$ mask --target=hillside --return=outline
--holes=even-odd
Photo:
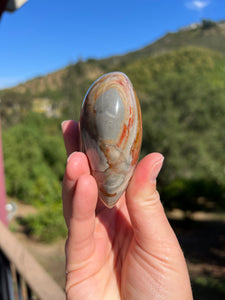
[[[200,24],[194,24],[180,30],[174,33],[168,33],[164,36],[153,43],[143,48],[138,51],[132,52],[125,55],[126,60],[131,60],[135,58],[144,57],[155,54],[161,54],[176,49],[180,47],[190,46],[194,46],[203,48],[207,48],[216,51],[221,52],[225,54],[225,21],[216,23],[209,21],[204,21]]]
[[[12,89],[0,91],[2,123],[4,128],[9,128],[29,117],[23,124],[28,124],[34,118],[29,116],[29,112],[35,112],[49,118],[53,117],[58,125],[62,119],[78,119],[83,98],[90,85],[97,77],[106,72],[119,70],[127,74],[133,83],[139,97],[143,114],[143,125],[144,129],[142,155],[154,151],[160,151],[166,155],[169,167],[162,180],[167,183],[181,177],[187,179],[193,178],[198,179],[208,174],[208,178],[222,185],[224,176],[220,167],[224,162],[225,135],[224,137],[225,117],[225,57],[222,46],[219,53],[208,48],[192,46],[175,47],[175,39],[178,46],[178,39],[188,42],[187,36],[191,37],[198,35],[202,37],[202,42],[208,35],[208,46],[212,36],[219,38],[224,37],[224,23],[215,24],[208,22],[193,28],[185,28],[171,35],[170,43],[170,51],[164,47],[168,36],[149,46],[139,51],[135,59],[128,59],[132,53],[128,54],[121,58],[120,64],[113,62],[114,57],[107,60],[98,60],[90,59],[85,62],[81,61],[64,69],[44,77],[34,79]],[[161,52],[156,55],[140,55],[141,51],[154,48],[156,43],[161,44]],[[47,132],[57,132],[49,122],[41,120],[50,126],[46,128]],[[111,60],[112,64],[107,63]]]
[[[211,21],[202,21],[202,23],[182,29],[175,33],[169,33],[154,43],[137,51],[121,56],[116,56],[101,60],[89,59],[86,61],[79,61],[75,64],[71,64],[65,68],[49,74],[45,76],[41,76],[28,81],[13,88],[0,91],[0,103],[3,126],[7,126],[18,122],[23,119],[27,111],[31,110],[44,113],[48,116],[64,117],[76,119],[79,117],[79,113],[82,100],[89,86],[96,78],[105,73],[116,70],[126,70],[130,64],[138,64],[139,60],[148,59],[155,56],[159,56],[183,47],[188,47],[192,46],[200,48],[215,50],[225,55],[225,22],[215,23]],[[143,90],[139,90],[140,98],[143,94]],[[146,82],[141,75],[143,82]]]
[[[143,118],[143,136],[142,155],[156,151],[163,153],[166,157],[167,168],[162,172],[161,179],[164,186],[179,179],[190,181],[203,180],[203,184],[215,184],[213,190],[219,191],[218,184],[224,185],[224,172],[220,165],[224,165],[225,129],[225,58],[223,54],[207,49],[192,47],[184,47],[159,55],[140,58],[121,66],[120,70],[126,73],[133,83],[141,103]],[[11,108],[6,109],[2,119],[7,127],[11,124],[4,138],[11,133],[15,136],[15,146],[11,147],[14,140],[6,139],[5,145],[6,153],[12,149],[21,148],[13,154],[17,156],[16,161],[20,162],[25,159],[25,151],[20,151],[23,147],[20,141],[22,138],[25,148],[29,148],[30,144],[41,147],[48,159],[55,157],[55,148],[60,149],[55,145],[62,142],[58,128],[53,127],[52,123],[59,125],[62,119],[78,119],[83,97],[97,74],[104,66],[99,67],[96,61],[89,61],[70,66],[64,79],[62,89],[54,92],[48,90],[39,95],[12,93],[8,97],[17,95],[17,102],[11,101]],[[36,111],[40,115],[40,104],[41,100],[48,107],[52,98],[52,109],[61,111],[61,115],[48,115],[44,108],[41,121],[37,117],[26,115],[29,110]],[[60,170],[59,177],[61,179],[63,166],[58,166],[63,155],[60,151],[55,163]],[[96,71],[92,78],[86,76],[88,70]],[[28,157],[39,157],[41,162],[42,153],[38,156],[34,153]],[[11,126],[19,122],[19,118],[24,121],[19,126]],[[52,133],[56,134],[56,140],[49,139]],[[104,67],[109,71],[114,71],[113,67],[109,68]],[[29,172],[30,163],[26,164]],[[30,107],[26,107],[27,103],[31,103]],[[21,171],[25,172],[24,164]],[[55,117],[51,123],[51,116]],[[24,175],[17,177],[24,179]],[[39,105],[39,109],[35,105]]]
[[[206,21],[173,33],[169,33],[154,43],[135,52],[100,60],[90,59],[86,61],[80,61],[56,72],[34,79],[10,89],[0,91],[0,105],[7,195],[18,202],[35,207],[36,214],[24,215],[14,221],[12,229],[29,234],[29,240],[50,242],[60,237],[65,237],[67,232],[63,218],[61,192],[66,160],[66,154],[61,131],[60,124],[63,119],[73,119],[78,120],[82,101],[87,90],[96,78],[104,73],[118,70],[127,74],[134,86],[141,104],[143,121],[143,139],[141,157],[152,152],[161,152],[165,158],[163,167],[157,179],[157,186],[165,211],[178,219],[169,221],[175,229],[186,258],[188,259],[195,299],[224,299],[224,222],[218,220],[218,211],[223,221],[225,208],[225,154],[225,22],[217,23]],[[61,259],[57,258],[58,263],[54,261],[54,273]],[[190,219],[179,220],[183,215]],[[207,220],[201,217],[207,215]],[[40,252],[39,257],[44,257]]]
[[[174,33],[168,33],[157,41],[139,50],[119,56],[114,56],[104,59],[97,60],[93,59],[90,59],[84,62],[80,60],[76,65],[71,65],[65,68],[49,74],[45,76],[41,76],[28,81],[9,90],[11,91],[21,93],[29,93],[32,95],[39,95],[51,91],[58,91],[63,89],[65,84],[65,78],[71,77],[71,67],[76,67],[78,76],[77,80],[82,83],[85,80],[92,81],[102,74],[113,69],[117,70],[134,60],[152,55],[159,55],[178,48],[180,47],[191,46],[201,47],[224,53],[225,55],[225,21],[215,23],[211,21],[202,21],[202,23],[197,25],[184,28]]]

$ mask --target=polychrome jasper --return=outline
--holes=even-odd
[[[120,72],[113,72],[104,75],[94,82],[88,91],[84,99],[80,117],[80,125],[82,149],[86,154],[89,160],[91,171],[98,185],[99,197],[108,208],[113,207],[125,190],[133,173],[140,151],[142,139],[142,123],[141,112],[139,102],[133,87],[130,81],[126,75]]]

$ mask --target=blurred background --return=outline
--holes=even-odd
[[[2,16],[0,26],[0,106],[5,176],[10,228],[60,285],[64,287],[64,246],[66,230],[62,214],[61,195],[61,185],[66,161],[66,157],[60,125],[64,119],[78,120],[83,98],[91,83],[101,75],[113,71],[124,71],[131,80],[137,92],[141,104],[143,117],[143,141],[141,157],[150,152],[161,152],[165,157],[164,167],[159,177],[158,186],[168,218],[178,237],[188,263],[195,300],[225,299],[225,2],[220,0],[203,1],[175,0],[168,1],[156,0],[92,1],[29,0],[21,9],[12,14],[5,12]]]

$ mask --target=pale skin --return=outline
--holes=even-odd
[[[96,181],[91,175],[87,158],[84,153],[79,152],[79,133],[78,124],[74,121],[65,121],[62,125],[63,134],[68,157],[63,183],[63,189],[62,194],[64,215],[68,230],[68,238],[66,244],[66,290],[67,300],[115,300],[119,299],[128,300],[193,300],[189,276],[184,256],[176,237],[167,219],[156,188],[156,178],[162,166],[164,157],[159,153],[152,153],[143,158],[138,164],[131,180],[124,194],[114,208],[110,209],[104,206],[98,199],[98,191]]]

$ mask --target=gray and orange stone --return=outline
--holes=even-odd
[[[142,141],[142,122],[140,105],[134,89],[130,81],[126,75],[120,72],[114,72],[104,75],[94,82],[86,94],[82,107],[80,118],[80,127],[82,143],[82,149],[86,154],[89,160],[91,171],[98,185],[99,197],[107,207],[112,208],[122,195],[126,188],[132,175],[138,159]]]

